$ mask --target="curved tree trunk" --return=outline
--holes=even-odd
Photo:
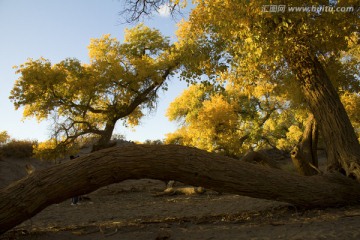
[[[314,118],[313,114],[310,114],[306,123],[305,129],[302,137],[299,143],[294,148],[291,153],[291,157],[294,165],[298,172],[302,175],[309,176],[317,174],[321,172],[318,169],[317,145],[318,141],[318,130],[316,122]]]
[[[110,142],[113,132],[115,127],[116,121],[113,122],[109,121],[106,124],[105,128],[102,132],[102,136],[101,134],[100,138],[97,143],[93,145],[92,152],[94,152],[103,149],[115,146],[116,143],[112,144]]]
[[[163,180],[177,180],[195,186],[200,186],[218,191],[286,202],[305,207],[324,207],[358,203],[360,198],[360,186],[358,182],[340,175],[329,176],[318,176],[306,177],[285,172],[281,170],[260,166],[206,152],[198,149],[174,145],[131,145],[131,146],[108,148],[44,170],[36,172],[4,189],[0,189],[0,233],[3,233],[24,221],[32,217],[49,205],[63,201],[73,196],[91,192],[101,187],[128,179],[134,179],[149,178]]]
[[[295,73],[305,98],[318,124],[325,142],[328,160],[328,169],[343,172],[348,176],[352,176],[360,181],[360,146],[353,127],[336,91],[323,67],[317,58],[315,54],[310,52],[305,44],[299,45],[294,41],[293,49],[298,49],[286,53],[286,58],[292,71]]]

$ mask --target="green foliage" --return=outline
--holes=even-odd
[[[121,134],[113,134],[111,140],[114,141],[125,140],[126,139],[125,135]]]
[[[150,140],[148,139],[144,141],[143,144],[154,145],[163,145],[164,144],[162,140],[156,139],[158,140]]]

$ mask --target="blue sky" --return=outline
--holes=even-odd
[[[129,28],[135,25],[124,24],[119,14],[123,7],[123,2],[119,0],[0,0],[0,112],[1,120],[0,131],[7,131],[13,139],[35,139],[41,141],[48,139],[50,131],[48,121],[39,123],[34,119],[22,120],[22,109],[15,111],[13,104],[8,98],[15,81],[18,77],[12,67],[23,63],[29,58],[35,59],[42,57],[49,59],[52,63],[56,63],[68,57],[76,58],[83,62],[88,64],[87,47],[91,38],[98,38],[108,33],[122,41],[125,28]],[[176,77],[169,81],[169,91],[162,93],[160,98],[157,111],[142,119],[142,124],[133,130],[127,129],[120,124],[117,125],[114,133],[124,134],[128,140],[134,140],[143,141],[147,139],[163,139],[166,133],[174,131],[177,127],[176,123],[170,122],[165,117],[166,110],[170,102],[186,88],[186,83],[180,82]],[[158,29],[165,35],[175,40],[176,21],[168,16],[162,16],[156,13],[151,19],[143,20],[146,25]]]

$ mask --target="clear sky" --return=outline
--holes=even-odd
[[[125,28],[133,27],[134,25],[125,24],[119,13],[123,7],[123,2],[119,0],[0,0],[0,123],[0,131],[7,131],[12,138],[45,141],[49,136],[49,122],[38,123],[35,119],[22,119],[22,109],[15,111],[13,104],[8,98],[15,81],[18,77],[12,67],[23,63],[29,58],[35,59],[42,57],[49,59],[52,63],[56,63],[68,57],[76,58],[83,62],[88,64],[87,47],[91,38],[98,38],[108,33],[122,41]],[[157,110],[149,116],[143,118],[141,125],[132,130],[127,129],[118,123],[114,133],[124,134],[128,140],[134,140],[143,141],[147,139],[163,139],[166,133],[174,131],[177,127],[176,123],[169,122],[165,117],[165,113],[170,102],[186,88],[186,83],[180,82],[176,77],[169,81],[169,91],[162,93]],[[144,20],[146,25],[158,29],[165,35],[175,40],[176,21],[165,14],[156,14],[150,19]]]

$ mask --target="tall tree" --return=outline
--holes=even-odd
[[[263,79],[262,74],[264,68],[276,69],[280,67],[286,67],[293,74],[306,102],[317,121],[326,145],[329,161],[329,168],[360,179],[360,148],[356,134],[338,94],[327,73],[321,58],[331,55],[338,56],[344,51],[348,50],[351,41],[358,41],[359,14],[356,1],[339,2],[329,1],[283,1],[282,4],[269,6],[267,1],[240,1],[236,0],[216,1],[205,0],[197,2],[198,4],[191,14],[189,22],[184,23],[183,30],[184,41],[210,41],[214,47],[224,47],[223,52],[230,55],[231,68],[236,69],[237,79],[251,81],[255,84]],[[312,6],[326,5],[336,8],[350,9],[346,12],[329,12],[311,10]],[[205,71],[208,65],[201,62],[197,64]],[[294,6],[302,6],[298,12],[294,12]],[[223,53],[222,61],[226,60],[227,55]]]
[[[160,32],[140,24],[132,29],[127,29],[125,33],[125,39],[122,44],[116,39],[106,35],[98,39],[92,39],[89,48],[90,64],[81,64],[77,59],[67,59],[56,64],[52,64],[47,59],[30,60],[17,67],[17,73],[21,75],[16,82],[10,97],[16,108],[24,107],[24,117],[35,117],[40,121],[55,116],[54,141],[57,146],[71,145],[81,136],[95,135],[99,137],[98,145],[103,146],[108,145],[116,123],[120,120],[124,120],[124,124],[137,125],[146,110],[155,108],[159,89],[167,89],[166,80],[178,67],[178,62],[172,46],[167,38],[162,36]]]

